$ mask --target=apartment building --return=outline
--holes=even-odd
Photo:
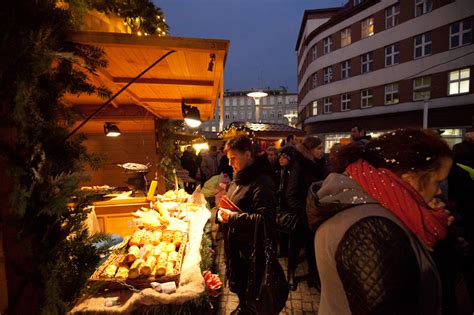
[[[282,87],[275,89],[263,89],[268,95],[260,100],[260,121],[267,123],[278,123],[290,125],[296,123],[297,109],[297,93],[288,93],[286,88]],[[255,90],[229,91],[228,89],[224,94],[224,128],[232,122],[237,121],[254,122],[256,109],[255,102],[252,98],[246,95],[250,92],[255,92]],[[203,122],[201,129],[206,132],[220,132],[219,128],[220,110],[218,105],[216,107],[213,120]]]
[[[425,113],[427,127],[445,130],[443,134],[451,144],[461,140],[463,129],[473,125],[474,111],[474,48],[472,34],[474,19],[474,6],[472,0],[365,0],[352,0],[342,7],[305,11],[296,45],[298,72],[298,125],[310,134],[317,134],[325,139],[327,147],[342,137],[347,137],[352,126],[358,124],[375,133],[383,132],[401,127],[422,127]]]

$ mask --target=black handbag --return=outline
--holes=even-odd
[[[278,211],[276,217],[276,222],[277,230],[281,232],[287,233],[289,234],[293,232],[298,224],[298,217],[296,214],[285,211]]]
[[[255,314],[278,314],[285,306],[289,292],[288,284],[283,270],[277,258],[270,239],[271,236],[268,231],[266,224],[261,215],[257,215],[257,219],[255,224],[253,248],[250,259],[251,261],[246,291],[246,303],[248,308]],[[259,234],[259,230],[262,230],[263,234]]]

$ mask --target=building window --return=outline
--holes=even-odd
[[[252,119],[252,113],[253,112],[249,111],[247,113],[247,119]]]
[[[470,44],[472,40],[472,34],[471,21],[468,19],[450,25],[450,49],[465,45]]]
[[[385,105],[395,104],[399,103],[399,98],[398,83],[395,83],[391,84],[385,85]]]
[[[416,17],[430,12],[432,11],[432,0],[415,0],[415,15]]]
[[[264,110],[263,113],[263,119],[266,119],[267,117],[267,111]]]
[[[317,52],[316,45],[312,47],[312,61],[315,61],[317,57]]]
[[[361,108],[365,108],[372,107],[373,105],[372,101],[373,97],[372,91],[370,89],[366,89],[361,91]]]
[[[228,113],[225,114],[225,119],[230,119],[230,114]]]
[[[324,84],[326,84],[331,83],[332,79],[332,74],[333,74],[332,70],[332,66],[331,66],[324,68]]]
[[[346,111],[350,110],[350,103],[351,101],[350,94],[342,94],[341,97],[341,111]]]
[[[324,50],[324,54],[327,54],[331,52],[332,48],[332,41],[331,37],[326,37],[323,41]]]
[[[468,93],[469,92],[470,76],[470,69],[468,68],[449,72],[449,89],[448,94],[451,95],[455,95],[459,94]]]
[[[328,98],[324,98],[324,113],[331,113],[332,111],[332,103],[331,98],[327,97]]]
[[[400,62],[400,58],[399,43],[398,43],[385,47],[385,66],[391,66],[399,63]]]
[[[312,87],[313,89],[317,87],[317,78],[316,74],[313,74],[312,79]]]
[[[425,100],[430,99],[431,95],[431,77],[427,76],[417,78],[413,80],[413,100],[416,101]]]
[[[312,104],[312,115],[314,116],[318,115],[318,103],[317,101],[313,101]]]
[[[341,79],[345,79],[350,77],[351,64],[351,60],[347,60],[341,63]]]
[[[399,5],[398,3],[396,4],[391,6],[386,9],[386,15],[385,13],[386,18],[385,21],[385,25],[386,29],[392,28],[393,27],[399,24]]]
[[[363,0],[353,0],[353,6],[356,6],[362,4]]]
[[[237,106],[237,98],[233,98],[233,104],[231,105],[236,106]]]
[[[217,130],[216,126],[212,126],[212,132],[216,132]]]
[[[418,58],[423,57],[429,55],[431,55],[431,46],[432,42],[431,37],[431,32],[429,32],[415,37],[414,44],[414,58]]]
[[[238,116],[237,112],[233,112],[232,115],[232,119],[236,119]]]
[[[373,69],[373,53],[371,52],[368,53],[361,56],[361,73],[367,73],[372,71]]]
[[[272,109],[272,111],[270,111],[270,118],[273,118],[271,119],[275,118],[275,113]]]
[[[374,35],[374,21],[373,17],[369,17],[361,22],[361,39],[366,38]]]
[[[276,117],[281,118],[283,117],[281,109],[280,112],[279,110],[277,114],[278,116]]]
[[[349,28],[347,28],[342,31],[341,32],[341,47],[347,46],[347,45],[351,44],[351,29]]]

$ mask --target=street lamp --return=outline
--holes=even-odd
[[[258,92],[253,92],[247,93],[247,97],[248,96],[254,99],[256,107],[256,121],[259,122],[260,120],[260,99],[267,96],[269,94],[261,91],[256,91]]]

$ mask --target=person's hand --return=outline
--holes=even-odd
[[[227,223],[231,214],[231,211],[226,209],[220,208],[218,211],[218,218],[219,222],[223,223]]]

